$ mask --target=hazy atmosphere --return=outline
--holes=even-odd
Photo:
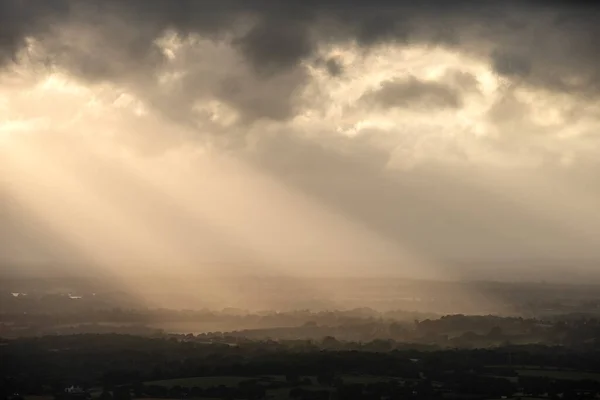
[[[0,400],[600,400],[600,1],[561,0],[0,0]]]
[[[3,274],[33,276],[99,276],[127,286],[132,276],[166,275],[177,278],[240,275],[294,277],[331,277],[392,276],[421,279],[464,280],[594,281],[598,278],[600,223],[600,80],[600,7],[589,1],[408,1],[130,0],[124,1],[0,0],[0,262]]]

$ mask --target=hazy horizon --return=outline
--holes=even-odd
[[[180,276],[173,276],[177,279],[212,278],[263,278],[316,279],[393,279],[409,281],[471,282],[532,283],[600,284],[600,271],[594,269],[600,266],[600,260],[570,260],[558,261],[536,260],[519,261],[509,260],[472,260],[466,261],[462,260],[447,263],[451,267],[459,268],[462,272],[462,276],[444,277],[421,277],[402,274],[401,270],[378,274],[370,272],[367,266],[363,271],[353,271],[353,273],[323,273],[316,275],[310,272],[304,274],[297,272],[292,274],[275,270],[254,272],[253,266],[216,264],[208,266],[212,269],[219,268],[219,272],[206,272],[201,269],[207,265],[198,265],[196,271],[190,271]],[[133,268],[133,272],[124,271],[117,274],[109,275],[85,265],[36,265],[0,266],[0,276],[13,279],[24,279],[37,278],[42,279],[65,278],[99,279],[119,276],[130,279],[138,278],[159,279],[171,276],[168,265],[164,267],[165,272],[134,272],[144,267]]]

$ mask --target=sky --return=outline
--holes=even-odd
[[[549,265],[534,273],[543,275],[550,270],[590,276],[598,270],[600,227],[600,45],[600,6],[591,1],[343,0],[124,0],[0,0],[0,263],[3,271],[206,274],[235,273],[301,275],[391,275],[448,279],[520,273],[533,265]]]

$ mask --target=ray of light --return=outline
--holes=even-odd
[[[158,272],[168,264],[170,275],[185,274],[196,268],[201,255],[193,248],[196,242],[183,239],[181,232],[174,234],[161,218],[142,205],[164,203],[162,208],[179,210],[177,221],[188,220],[190,234],[208,229],[208,235],[221,237],[237,249],[235,256],[228,255],[227,261],[235,263],[251,260],[253,267],[291,277],[362,274],[368,268],[375,269],[368,274],[392,274],[399,270],[432,278],[450,279],[452,274],[420,255],[413,254],[394,238],[389,238],[342,213],[323,204],[318,200],[231,157],[200,154],[201,147],[193,143],[185,150],[178,149],[158,157],[142,157],[130,150],[142,143],[161,148],[168,134],[177,127],[151,115],[129,94],[110,89],[74,87],[62,78],[55,77],[42,82],[26,99],[32,117],[46,117],[55,129],[85,132],[74,141],[59,141],[54,135],[42,140],[43,135],[16,141],[6,153],[16,180],[11,183],[19,198],[55,228],[108,268],[118,272],[124,264],[143,266],[144,270]],[[389,70],[381,76],[382,65],[378,74],[363,82],[368,86],[396,76],[397,71]],[[84,218],[88,232],[81,232],[81,223],[71,217],[77,214]],[[223,290],[219,293],[211,292],[206,296],[236,296]],[[329,288],[322,285],[313,289],[325,294]],[[109,173],[106,166],[112,163],[119,165]],[[187,292],[195,290],[191,285],[180,289]],[[431,70],[428,78],[441,72]],[[139,185],[135,191],[126,186]],[[420,69],[415,66],[404,74]],[[131,133],[141,128],[143,134]],[[80,160],[91,156],[87,163]],[[5,129],[15,132],[14,126]]]

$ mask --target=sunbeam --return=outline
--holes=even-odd
[[[459,266],[465,260],[511,261],[539,259],[599,259],[594,243],[599,227],[595,204],[598,188],[591,184],[599,169],[595,160],[598,99],[593,92],[593,69],[541,54],[526,62],[512,33],[501,24],[473,25],[460,14],[444,22],[455,27],[457,37],[424,26],[410,28],[405,37],[392,26],[380,35],[359,24],[352,12],[341,26],[333,2],[292,31],[253,18],[264,11],[251,7],[230,15],[237,24],[196,30],[148,11],[148,20],[137,20],[135,30],[122,16],[138,14],[134,5],[101,6],[94,13],[84,3],[73,7],[67,20],[60,9],[46,10],[51,17],[43,23],[32,14],[31,21],[45,26],[16,40],[0,76],[0,148],[3,192],[15,206],[1,217],[15,226],[39,225],[36,240],[4,230],[3,260],[24,270],[61,267],[61,273],[85,271],[110,275],[151,306],[210,307],[246,305],[256,309],[273,308],[276,301],[267,293],[250,293],[229,282],[234,278],[276,277],[285,280],[288,290],[337,308],[355,289],[330,279],[419,279],[463,282],[489,276],[486,266],[477,271]],[[451,295],[477,307],[502,310],[502,306],[474,289],[464,288]],[[552,76],[539,66],[551,60],[563,76]],[[410,11],[426,19],[437,18],[424,9]],[[552,11],[546,10],[540,24],[550,23]],[[265,37],[282,39],[266,49]],[[579,39],[579,32],[565,30],[565,34]]]

